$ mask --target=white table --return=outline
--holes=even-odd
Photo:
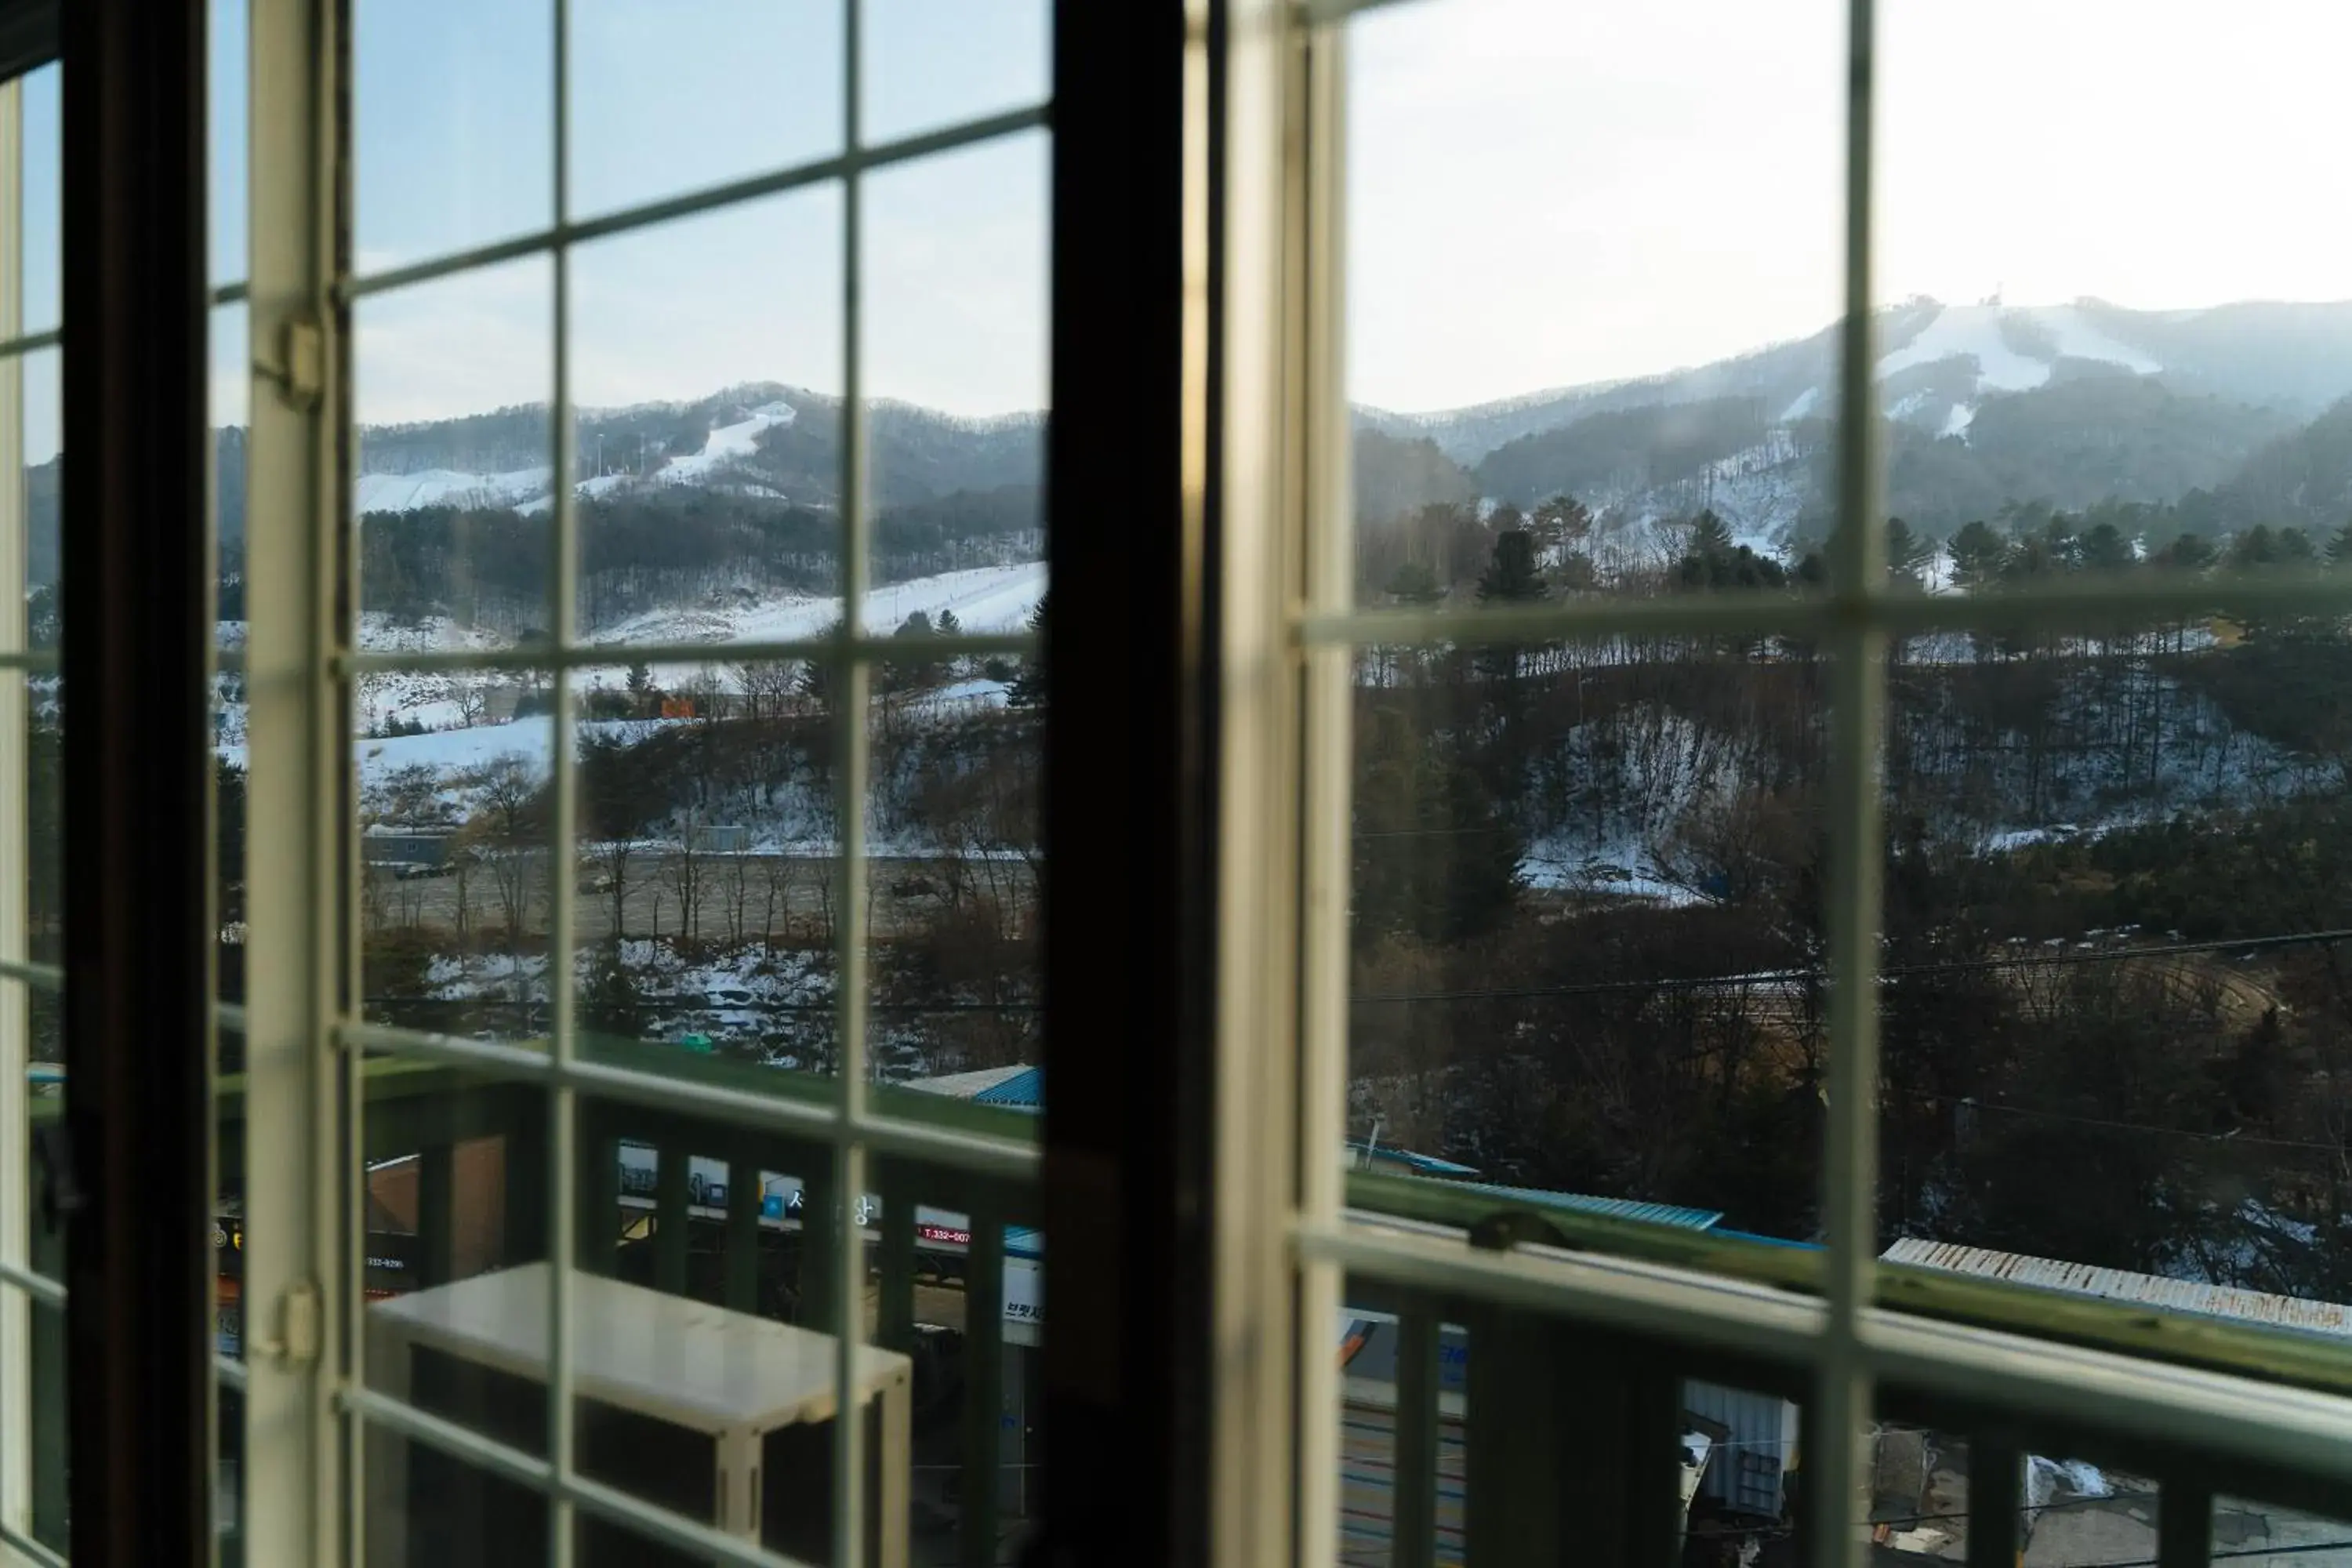
[[[761,1536],[759,1476],[764,1435],[784,1426],[830,1421],[835,1415],[837,1340],[833,1336],[601,1277],[572,1275],[572,1355],[576,1394],[708,1436],[714,1440],[719,1518],[707,1521],[727,1534],[755,1542]],[[365,1313],[369,1384],[377,1393],[407,1398],[411,1351],[419,1346],[543,1384],[547,1369],[549,1266],[537,1262],[373,1303]],[[861,1399],[880,1401],[879,1568],[905,1568],[908,1548],[911,1362],[906,1355],[860,1344],[854,1365]],[[369,1561],[391,1565],[405,1563],[406,1469],[404,1439],[373,1432],[367,1458]]]

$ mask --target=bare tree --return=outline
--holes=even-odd
[[[487,721],[488,703],[488,688],[478,681],[461,678],[451,682],[451,699],[457,709],[461,727],[470,728],[480,725]]]
[[[705,872],[702,849],[698,841],[702,825],[701,812],[695,808],[680,814],[678,847],[667,868],[680,907],[679,932],[682,939],[691,940],[698,935],[698,913]]]
[[[520,752],[506,752],[489,761],[481,776],[481,830],[480,837],[510,946],[520,939],[530,921],[536,840],[536,805],[540,790],[530,760]]]
[[[745,941],[751,883],[750,857],[740,849],[730,853],[723,887],[729,924],[729,938],[731,944],[740,947]]]

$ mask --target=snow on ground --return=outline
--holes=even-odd
[[[2027,1493],[2030,1507],[2044,1508],[2058,1495],[2087,1498],[2114,1496],[2116,1489],[2102,1470],[2082,1460],[2051,1458],[2034,1454],[2028,1457]]]
[[[2142,374],[2160,370],[2160,364],[2098,330],[2074,305],[2011,309],[1997,305],[1944,306],[1927,327],[1908,343],[1881,359],[1876,371],[1883,378],[1914,367],[1964,355],[1977,360],[1979,391],[2024,391],[2047,383],[2054,358],[2070,357],[2110,363]],[[2021,328],[2020,338],[2044,340],[2051,347],[2048,354],[2021,352],[2002,332],[2005,320]]]
[[[1784,425],[1793,423],[1810,416],[1820,402],[1821,393],[1819,387],[1810,387],[1801,393],[1780,413],[1778,423]]]
[[[354,504],[357,513],[407,511],[432,506],[481,507],[512,503],[544,492],[551,481],[551,471],[547,466],[499,473],[475,473],[436,468],[402,474],[371,473],[359,475],[355,484]]]
[[[1533,890],[1638,899],[1672,907],[1685,907],[1706,901],[1691,889],[1666,878],[1644,848],[1627,841],[1588,849],[1559,840],[1532,846],[1517,868],[1522,883]]]
[[[919,609],[936,622],[942,611],[952,611],[965,632],[1002,631],[1020,627],[1045,592],[1047,569],[1043,563],[1024,563],[1007,566],[976,568],[869,589],[863,616],[869,630],[888,633]],[[718,645],[749,641],[782,641],[820,637],[842,618],[842,600],[837,596],[790,596],[748,604],[649,611],[600,629],[597,640],[600,645],[703,642]]]
[[[1963,437],[1972,423],[1975,410],[1972,405],[1965,404],[1955,404],[1949,411],[1940,433],[1942,437]]]
[[[711,429],[700,452],[671,458],[656,477],[666,484],[703,483],[719,470],[755,453],[758,436],[768,429],[790,425],[797,416],[792,405],[778,400],[752,411],[745,419]]]
[[[2116,363],[2138,374],[2157,374],[2163,368],[2158,362],[2115,339],[2092,323],[2074,305],[2035,308],[2027,312],[2034,321],[2056,338],[2060,356]]]

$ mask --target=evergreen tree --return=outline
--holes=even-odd
[[[1023,659],[1007,686],[1005,699],[1008,707],[1024,710],[1042,708],[1047,700],[1043,655]],[[1049,593],[1042,595],[1027,619],[1027,628],[1044,647],[1047,637],[1047,623],[1050,596]]]
[[[2009,545],[1993,528],[1980,519],[1967,523],[1953,535],[1950,543],[1955,585],[1969,590],[1980,590],[2001,579],[2010,552]]]
[[[2274,565],[2281,560],[2277,538],[2267,525],[2257,524],[2231,541],[2228,564],[2237,569],[2256,569]]]
[[[1490,562],[1479,579],[1476,595],[1480,603],[1540,601],[1546,595],[1546,584],[1537,566],[1533,537],[1522,529],[1511,529],[1497,535]]]
[[[587,1033],[628,1040],[643,1038],[646,1020],[643,992],[623,956],[617,936],[593,949],[588,971],[578,994],[580,1027]]]
[[[2347,521],[2329,540],[2326,548],[2326,559],[2331,565],[2339,566],[2352,565],[2352,521]]]
[[[2081,541],[2081,557],[2084,567],[2093,572],[2114,573],[2127,570],[2137,563],[2131,541],[2113,523],[2102,521],[2084,533]]]
[[[1731,555],[1734,546],[1732,532],[1719,516],[1709,509],[1701,510],[1692,521],[1686,553],[1707,563]]]
[[[1540,503],[1532,514],[1531,527],[1540,544],[1551,549],[1567,550],[1582,543],[1590,535],[1592,526],[1592,517],[1588,508],[1570,495],[1558,494]]]
[[[2307,564],[2316,559],[2318,552],[2308,534],[2299,528],[2281,528],[2276,536],[2276,547],[2279,564],[2289,565]]]
[[[828,712],[832,710],[841,688],[837,661],[825,656],[810,659],[801,667],[795,683],[802,694]],[[837,621],[827,626],[819,635],[819,640],[829,642],[838,638],[842,625]]]
[[[2176,537],[2161,556],[2162,563],[2175,570],[2187,571],[2201,571],[2212,565],[2217,556],[2213,545],[2200,535],[2192,531],[2185,531]]]
[[[1443,592],[1428,564],[1416,559],[1401,563],[1382,590],[1401,604],[1415,606],[1424,606],[1437,603],[1443,597]]]
[[[1889,517],[1885,531],[1885,563],[1890,581],[1898,586],[1916,588],[1922,585],[1924,569],[1933,557],[1936,549],[1933,543],[1916,536],[1901,517]]]

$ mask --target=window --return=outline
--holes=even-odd
[[[1037,1125],[1043,1102],[1038,935],[1046,132],[1044,7],[711,5],[352,8],[349,234],[310,115],[336,50],[292,13],[257,10],[251,92],[254,381],[242,700],[222,746],[282,835],[247,843],[245,1075],[224,1084],[223,1201],[244,1225],[244,1552],[276,1562],[332,1539],[332,1518],[281,1502],[347,1477],[369,1561],[571,1550],[585,1560],[997,1562],[1033,1527],[1043,1302]],[[289,1313],[319,1313],[318,1363],[264,1336]]]
[[[8,1090],[0,1110],[11,1148],[0,1218],[0,1407],[13,1413],[0,1447],[0,1529],[13,1548],[37,1555],[66,1547],[63,1352],[65,1291],[59,1235],[48,1220],[30,1142],[37,1129],[56,1125],[61,1079],[58,999],[63,914],[60,852],[61,715],[58,699],[58,289],[57,237],[59,69],[51,65],[0,85],[0,230],[8,236],[0,272],[0,652],[7,672],[0,689],[0,864],[9,868],[0,885],[0,1074]]]
[[[2343,577],[2319,542],[2348,500],[2336,456],[2352,340],[2328,307],[2211,307],[2239,239],[2116,246],[2133,212],[2052,153],[2060,142],[2150,201],[2185,178],[2305,258],[2331,254],[2293,113],[2240,86],[2236,163],[2135,95],[2143,79],[2200,102],[2190,36],[2117,7],[2104,32],[2021,13],[1952,23],[1898,7],[1372,0],[1115,7],[950,0],[549,0],[544,6],[230,0],[214,15],[208,438],[220,542],[208,686],[215,1117],[208,1304],[217,1433],[211,1512],[225,1561],[999,1563],[1040,1555],[1358,1563],[1940,1560],[2117,1568],[2352,1552],[2334,952]],[[47,764],[61,706],[39,552],[57,518],[58,257],[37,244],[48,68],[1,89],[0,468],[1,832],[0,1135],[56,1153],[44,1050],[68,984],[42,835],[85,846]],[[11,1147],[0,1192],[0,1541],[50,1563],[113,1457],[65,1452],[68,1387],[155,1347],[76,1340],[37,1168]],[[2085,256],[2185,307],[2006,303],[2000,242],[2016,234],[2042,281]],[[1951,87],[1961,64],[2041,83],[2047,142],[1995,124]],[[2246,289],[2312,299],[2329,264],[2264,256]],[[2241,33],[2315,72],[2341,52],[2263,16]],[[74,1302],[134,1293],[75,1251]],[[150,1115],[128,1069],[91,1084],[84,1091]]]
[[[1295,423],[1226,474],[1274,593],[1226,580],[1258,724],[1283,737],[1266,773],[1300,826],[1275,836],[1292,959],[1255,1026],[1299,1037],[1294,1185],[1269,1229],[1297,1247],[1301,1561],[1675,1561],[1691,1552],[1962,1552],[1973,1562],[2206,1562],[2242,1524],[2212,1510],[2214,1474],[2280,1447],[2301,1398],[2219,1374],[2343,1388],[2341,1342],[2276,1330],[2334,1321],[2332,1155],[2329,1022],[2299,1013],[2309,1118],[2200,1088],[2275,1052],[2297,1006],[2332,1016],[2330,894],[2262,845],[2297,821],[2324,858],[2337,786],[2324,760],[2343,591],[2317,571],[2316,525],[2258,477],[2290,458],[2233,426],[2265,400],[2307,422],[2352,386],[2352,363],[2315,343],[2265,395],[2212,368],[2180,333],[2264,334],[2300,308],[2004,303],[2000,278],[2105,268],[2134,305],[2330,294],[2321,254],[2135,264],[2111,203],[2074,204],[2038,160],[2061,147],[2116,188],[2185,174],[2228,204],[2295,117],[2275,104],[2186,164],[2085,111],[2033,133],[1961,124],[1966,69],[2033,30],[2022,16],[1884,6],[1570,7],[1430,2],[1313,6],[1289,56],[1239,49],[1235,166],[1304,146],[1288,189],[1233,174],[1238,255],[1267,233],[1296,271],[1236,264],[1232,417],[1276,399]],[[2077,69],[2112,46],[2149,80],[2214,79],[2164,28],[2121,16],[2039,41],[2037,69]],[[2297,681],[2313,721],[2275,749],[2206,704],[2229,664]],[[2334,1449],[2264,1471],[2270,1495],[2336,1496]],[[2300,889],[2298,910],[2197,881],[2220,861]],[[2215,1399],[2267,1402],[2279,1427],[2232,1436]],[[2234,744],[2262,784],[2178,776]],[[2174,562],[2168,541],[2220,526],[2234,553]],[[2155,907],[2198,884],[2200,910],[2166,922],[2087,911]],[[2163,460],[2117,456],[2168,418],[2180,423]],[[1971,266],[1992,269],[1964,302],[1937,302]]]

